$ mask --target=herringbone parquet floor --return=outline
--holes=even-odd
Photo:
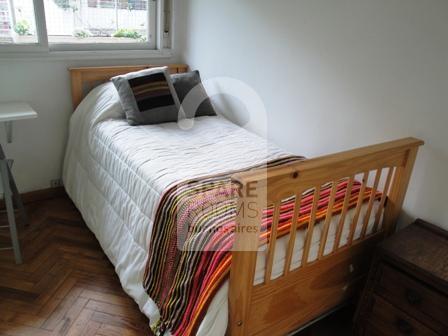
[[[140,311],[132,299],[126,295],[122,289],[113,267],[104,254],[94,236],[86,227],[78,211],[67,197],[60,198],[28,204],[27,209],[30,220],[30,227],[19,226],[20,238],[25,261],[23,265],[15,265],[11,251],[0,251],[0,336],[45,336],[54,335],[118,336],[151,335],[147,319]],[[350,320],[353,312],[349,309],[333,315],[303,331],[295,336],[317,336],[350,335]],[[0,247],[10,244],[8,230],[0,230]],[[0,225],[6,224],[5,215],[0,215]]]
[[[30,219],[30,227],[19,227],[22,249],[25,261],[23,265],[14,265],[12,252],[6,251],[0,252],[0,335],[21,336],[74,335],[105,335],[109,336],[122,335],[150,335],[148,321],[131,298],[126,295],[122,289],[113,267],[104,254],[92,233],[88,230],[75,207],[67,197],[29,204],[27,208]],[[0,233],[0,246],[10,245],[8,231],[3,229]],[[5,224],[5,216],[1,215],[1,225]]]

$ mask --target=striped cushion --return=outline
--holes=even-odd
[[[130,125],[156,124],[167,122],[176,122],[178,119],[178,113],[180,104],[166,67],[161,67],[144,70],[114,77],[111,79],[118,91],[121,103],[126,115],[128,121]]]

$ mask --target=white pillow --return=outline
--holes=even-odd
[[[117,90],[111,82],[108,82],[92,89],[77,107],[74,113],[77,118],[89,118],[94,124],[107,119],[125,119],[125,114],[121,106]]]

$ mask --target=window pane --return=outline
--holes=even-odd
[[[34,14],[33,0],[0,0],[0,44],[10,44],[15,43],[19,44],[36,43],[38,42],[36,31],[35,19]]]
[[[148,0],[44,0],[45,8],[48,37],[50,43],[132,43],[148,41]]]

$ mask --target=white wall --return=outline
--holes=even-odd
[[[408,223],[410,217],[421,217],[439,224],[448,229],[448,176],[448,2],[444,0],[234,0],[181,0],[182,14],[177,23],[183,60],[193,68],[201,69],[202,77],[229,76],[245,81],[257,91],[266,105],[269,123],[268,136],[279,145],[298,154],[314,156],[406,136],[420,137],[426,141],[424,149],[420,152],[406,201],[402,221]],[[244,111],[236,111],[235,120],[245,120]]]
[[[74,61],[66,60],[32,59],[0,59],[0,101],[27,101],[38,113],[38,119],[14,122],[14,143],[5,145],[6,137],[4,128],[0,126],[0,141],[4,146],[7,156],[15,159],[13,170],[19,190],[25,192],[48,188],[52,179],[57,179],[61,178],[63,157],[68,133],[68,126],[69,118],[73,110],[71,100],[69,75],[67,68],[77,66],[90,66],[144,64],[175,63],[179,61],[178,50],[175,48],[173,57],[161,59],[93,60]],[[179,45],[174,34],[174,46]]]

